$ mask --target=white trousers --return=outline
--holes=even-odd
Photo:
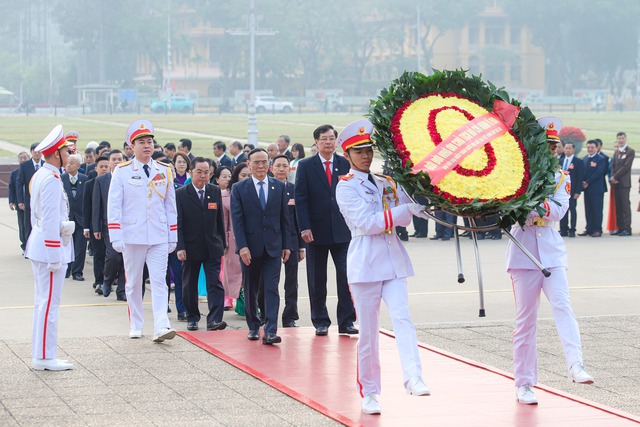
[[[143,270],[145,262],[148,268],[151,287],[152,303],[154,322],[154,333],[161,329],[170,327],[169,319],[167,314],[168,306],[168,289],[165,281],[168,258],[168,243],[151,245],[124,244],[123,255],[126,281],[125,288],[129,311],[130,329],[143,330],[143,322],[142,285]]]
[[[45,359],[55,359],[57,355],[58,314],[65,277],[66,269],[66,264],[58,271],[54,273],[49,271],[46,263],[31,260],[33,274],[35,283],[34,292],[34,307],[32,341],[32,358]]]
[[[516,387],[527,385],[533,386],[537,384],[538,370],[536,342],[537,320],[541,290],[545,294],[551,306],[556,326],[562,345],[568,370],[576,361],[582,363],[582,351],[578,324],[572,309],[569,296],[566,272],[565,267],[551,268],[551,276],[546,278],[537,270],[514,269],[508,270],[511,276],[516,306],[516,323],[513,339],[514,373]]]
[[[383,299],[389,310],[392,322],[403,371],[403,379],[405,386],[411,378],[422,375],[422,370],[418,347],[415,327],[411,320],[408,302],[406,278],[402,278],[380,282],[358,283],[350,285],[351,293],[353,297],[359,326],[358,353],[358,388],[362,397],[372,393],[381,394],[381,371],[379,353],[379,319],[380,303]]]

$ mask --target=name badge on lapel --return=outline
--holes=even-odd
[[[208,209],[211,210],[216,210],[217,208],[217,203],[213,202],[215,203],[208,203]]]
[[[597,166],[596,162],[591,162],[590,165],[592,167],[597,167]]]
[[[290,200],[289,198],[288,205],[291,206],[295,206],[295,200],[296,199],[292,198]]]

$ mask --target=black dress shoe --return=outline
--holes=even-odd
[[[298,326],[295,321],[291,321],[289,322],[283,323],[283,327],[286,328],[293,328],[298,327]]]
[[[186,312],[179,312],[177,315],[177,320],[180,321],[188,321]]]
[[[213,321],[215,322],[207,323],[207,331],[223,330],[224,329],[227,327],[227,323],[225,321],[217,322]]]
[[[631,232],[627,230],[625,230],[616,234],[618,235],[616,236],[631,236]]]
[[[189,321],[187,324],[187,330],[192,331],[197,331],[198,329],[198,322],[196,321]]]
[[[167,313],[171,313],[172,311],[173,310],[169,307],[168,306]]]
[[[440,240],[444,241],[448,241],[452,238],[448,237],[444,237]]]
[[[95,282],[92,284],[94,291],[99,284],[96,282]]]
[[[568,237],[568,233],[566,232],[560,232],[560,236],[564,237]]]
[[[83,281],[85,280],[83,276],[79,274],[76,274],[75,276],[74,274],[72,279],[75,281]]]
[[[592,234],[590,233],[589,233],[585,231],[586,232],[579,233],[578,236],[589,236]]]
[[[400,240],[403,241],[409,241],[409,236],[405,234],[401,234],[403,235],[399,235]]]
[[[568,237],[573,238],[575,238],[576,235],[575,232],[569,232],[569,233]]]
[[[436,235],[430,238],[428,239],[431,240],[437,240],[441,238],[441,236]]]
[[[278,336],[275,334],[265,334],[263,337],[262,341],[263,345],[272,345],[278,343],[282,341],[280,336]]]
[[[425,234],[418,233],[413,237],[418,238],[425,238],[428,236]]]
[[[108,297],[110,295],[112,288],[111,290],[111,285],[103,284],[102,289],[102,293],[104,297]]]
[[[324,336],[328,335],[328,327],[324,326],[319,326],[321,327],[317,327],[315,333],[316,336]]]
[[[259,338],[259,331],[257,330],[250,330],[248,333],[247,338],[250,340],[258,340]]]
[[[65,278],[69,278],[71,275],[70,271],[67,271],[65,275]]]
[[[126,302],[127,300],[126,295],[117,295],[117,301],[124,301]]]
[[[342,334],[348,334],[350,335],[359,333],[358,329],[351,325],[352,326],[339,327],[339,333]]]
[[[103,284],[98,284],[94,290],[95,293],[99,295],[103,295]]]
[[[611,232],[610,235],[618,235],[618,230],[615,230]]]
[[[417,237],[415,236],[419,233],[415,232],[414,233],[409,235],[409,237]]]

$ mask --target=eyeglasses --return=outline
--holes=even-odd
[[[335,142],[336,140],[336,138],[335,137],[331,137],[327,138],[328,137],[323,137],[319,139],[318,140],[318,141],[323,142]]]

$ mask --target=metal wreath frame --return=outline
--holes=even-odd
[[[462,267],[459,232],[461,230],[471,232],[474,248],[478,280],[479,296],[479,317],[485,317],[486,315],[484,304],[484,297],[482,273],[480,261],[480,257],[476,233],[490,231],[500,228],[517,247],[537,266],[545,277],[549,277],[552,273],[542,265],[506,228],[501,228],[497,223],[482,226],[478,226],[474,217],[463,217],[469,220],[470,226],[454,224],[435,216],[436,211],[447,212],[443,210],[436,210],[432,208],[424,210],[425,215],[440,224],[453,229],[455,238],[456,251],[458,271],[457,283],[464,283],[465,279]]]

